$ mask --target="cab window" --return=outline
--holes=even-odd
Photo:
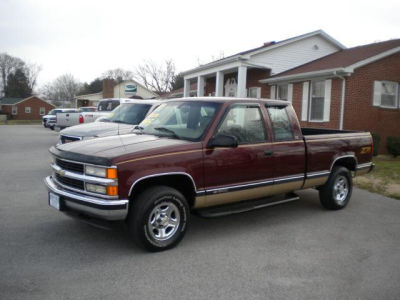
[[[255,105],[237,105],[230,107],[228,112],[225,116],[222,123],[217,131],[217,133],[235,136],[237,139],[239,144],[250,144],[261,143],[266,141],[266,135],[262,117],[261,112],[259,107]]]
[[[267,106],[267,110],[269,115],[272,126],[275,141],[284,141],[293,140],[294,138],[292,127],[286,110],[286,106]]]

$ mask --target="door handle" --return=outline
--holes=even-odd
[[[264,152],[264,156],[272,156],[273,155],[273,151],[271,150],[265,150]]]

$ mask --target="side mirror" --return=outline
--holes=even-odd
[[[213,137],[210,140],[208,144],[208,147],[212,148],[219,147],[223,147],[236,148],[238,145],[238,141],[236,137],[235,136],[222,134],[218,134]]]

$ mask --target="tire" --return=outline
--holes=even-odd
[[[54,126],[49,126],[50,129],[53,130],[55,129]]]
[[[128,218],[128,224],[130,232],[133,238],[138,245],[152,252],[162,251],[175,247],[182,239],[186,231],[190,216],[189,207],[185,198],[180,192],[175,189],[165,186],[153,186],[142,192],[138,196],[133,202]]]
[[[333,168],[332,172],[328,180],[319,190],[319,194],[321,205],[325,208],[331,210],[336,210],[343,209],[347,205],[350,200],[353,186],[351,174],[349,170],[344,167],[339,166]]]

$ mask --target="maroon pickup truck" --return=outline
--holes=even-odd
[[[333,210],[341,209],[348,204],[352,191],[352,176],[369,172],[373,167],[372,161],[373,145],[370,133],[333,130],[301,128],[293,108],[288,102],[273,100],[221,98],[174,99],[163,103],[138,126],[133,134],[107,137],[51,147],[53,174],[45,179],[49,194],[49,204],[60,211],[93,220],[126,220],[133,238],[148,250],[157,252],[177,245],[184,235],[192,212],[207,217],[211,217],[240,212],[299,199],[293,191],[309,188],[318,188],[322,207]]]

